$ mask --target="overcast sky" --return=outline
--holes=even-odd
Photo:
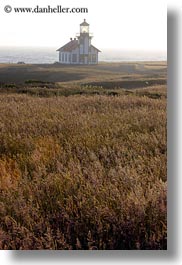
[[[114,0],[110,1],[88,0],[21,0],[1,0],[0,7],[0,46],[25,46],[56,47],[58,48],[68,42],[70,37],[75,37],[75,34],[79,32],[79,25],[85,18],[90,25],[90,31],[94,36],[92,43],[99,49],[105,48],[116,49],[138,50],[151,51],[161,51],[165,52],[167,49],[167,9],[165,1],[155,0]],[[7,4],[13,7],[30,7],[34,8],[38,5],[41,7],[47,7],[47,5],[54,7],[60,5],[63,7],[85,7],[89,9],[87,14],[46,14],[16,13],[4,13],[4,6]]]

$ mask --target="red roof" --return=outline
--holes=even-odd
[[[72,40],[57,50],[57,51],[70,52],[78,47],[78,40],[74,40],[76,39]]]
[[[79,43],[78,40],[74,39],[75,40],[72,40],[63,46],[58,49],[57,51],[66,52],[70,52],[74,50],[78,47],[79,47]],[[98,51],[99,52],[101,51],[92,45],[90,46],[92,47]]]
[[[98,52],[102,52],[101,51],[92,45],[90,46],[92,47],[98,51]]]

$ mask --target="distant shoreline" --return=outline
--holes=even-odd
[[[17,62],[1,62],[0,60],[0,65],[21,65],[19,66],[24,65],[57,65],[69,67],[72,66],[74,67],[79,66],[86,66],[93,67],[97,66],[97,65],[92,65],[76,64],[62,64],[58,62],[48,63],[28,63],[24,62],[24,64],[20,64]],[[167,60],[133,60],[119,61],[121,60],[115,61],[111,61],[108,60],[104,61],[99,61],[98,65],[100,65],[105,64],[111,64],[126,63],[130,64],[137,63],[167,63]]]
[[[17,48],[9,47],[0,47],[0,63],[16,63],[22,61],[28,64],[52,64],[58,60],[58,54],[55,48],[35,48],[15,47]],[[111,63],[118,62],[140,62],[148,61],[146,62],[155,61],[167,61],[167,53],[163,51],[143,51],[128,51],[120,49],[101,49],[101,53],[99,55],[99,62],[107,62]]]

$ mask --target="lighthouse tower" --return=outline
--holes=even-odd
[[[79,53],[80,63],[84,64],[88,64],[91,60],[91,55],[90,57],[91,49],[91,42],[92,36],[90,36],[89,29],[89,25],[86,21],[85,18],[84,20],[80,25],[80,35],[76,38],[78,38],[79,46]]]

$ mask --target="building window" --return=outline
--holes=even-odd
[[[71,62],[71,54],[69,54],[69,62]]]
[[[80,55],[79,61],[80,63],[84,63],[84,55]]]
[[[64,53],[62,53],[62,62],[64,62]]]
[[[92,62],[96,62],[96,55],[94,53],[92,56]]]
[[[65,62],[67,62],[67,54],[65,54]]]
[[[72,54],[72,62],[77,62],[77,54]]]

